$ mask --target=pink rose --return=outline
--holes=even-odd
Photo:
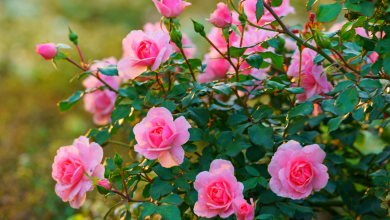
[[[323,67],[318,65],[314,65],[311,71],[306,70],[305,72],[302,72],[301,77],[301,82],[300,87],[304,87],[305,93],[299,94],[297,94],[297,98],[298,102],[303,102],[310,98],[314,95],[316,94],[321,96],[326,97],[325,93],[330,92],[333,88],[333,86],[328,82],[326,73],[324,71]]]
[[[184,152],[182,145],[188,141],[190,135],[188,131],[191,126],[182,115],[174,121],[172,115],[166,108],[160,107],[150,109],[146,117],[139,123],[133,129],[137,143],[134,150],[149,159],[153,160],[158,158],[162,166],[168,168],[179,165],[183,162],[184,156]]]
[[[230,27],[233,21],[232,16],[229,11],[227,5],[221,2],[217,4],[217,10],[215,10],[213,14],[212,13],[210,19],[206,19],[208,22],[212,24],[218,28],[226,28]]]
[[[251,205],[248,204],[246,200],[242,198],[239,198],[234,200],[233,205],[234,213],[236,214],[237,220],[253,220],[254,218],[254,217],[256,206],[253,202],[253,201],[252,197],[250,200],[251,201]]]
[[[274,52],[274,48],[270,47],[267,49],[263,48],[259,43],[263,42],[274,37],[277,34],[274,32],[272,32],[254,28],[254,27],[249,26],[247,32],[246,30],[244,34],[243,47],[246,47],[256,45],[255,47],[249,48],[245,51],[246,54],[269,51]]]
[[[152,0],[155,4],[156,7],[160,14],[167,18],[175,18],[179,16],[183,11],[186,7],[191,5],[192,4],[185,1],[179,0],[161,0],[161,2],[160,2],[156,0]]]
[[[262,25],[266,24],[266,23],[274,21],[275,19],[270,12],[266,9],[265,10],[264,14],[259,21],[260,22],[257,22],[256,15],[256,4],[258,0],[247,0],[245,1],[244,1],[242,5],[243,5],[245,12],[248,18],[251,22],[255,24]],[[272,8],[279,17],[288,15],[289,13],[295,14],[295,8],[290,5],[290,1],[288,0],[283,0],[282,4],[278,7],[272,7]]]
[[[194,44],[187,34],[182,32],[182,37],[183,49],[188,59],[194,58],[194,56],[196,52],[196,48]],[[168,32],[165,26],[166,25],[162,25],[162,29],[161,30],[160,24],[160,22],[158,22],[154,24],[150,23],[146,23],[143,27],[143,28],[145,32],[150,31],[148,30],[155,31],[162,30],[164,32]],[[177,47],[175,43],[171,42],[170,43],[170,44],[175,52],[177,53],[181,53],[179,48]],[[191,46],[189,47],[184,47],[186,46]]]
[[[150,66],[152,71],[154,71],[159,67],[161,63],[166,61],[169,57],[172,52],[172,48],[169,43],[170,37],[168,33],[164,33],[161,31],[148,31],[145,33],[139,30],[137,31],[131,31],[123,41],[124,58],[121,59],[118,64],[118,71],[120,76],[127,79],[133,79],[142,74]]]
[[[302,51],[301,69],[301,73],[310,72],[311,72],[314,65],[313,61],[317,54],[316,52],[308,48],[304,48]],[[291,76],[298,80],[299,74],[299,67],[300,55],[300,51],[296,50],[293,55],[292,58],[291,64],[288,69],[287,74],[289,76]]]
[[[108,190],[109,190],[111,189],[111,185],[109,181],[106,179],[102,179],[98,181],[98,185],[103,187],[107,189]]]
[[[270,186],[271,190],[279,196],[286,197],[296,200],[308,197],[312,192],[313,190],[318,191],[325,187],[328,181],[329,177],[326,166],[322,164],[326,154],[317,144],[313,145],[309,145],[303,148],[297,141],[290,141],[280,146],[274,156],[272,157],[271,162],[268,167],[268,171],[271,175]]]
[[[56,194],[65,202],[69,201],[71,207],[77,209],[81,207],[85,201],[86,197],[86,191],[93,191],[93,182],[86,176],[84,172],[88,173],[88,175],[92,177],[103,178],[104,172],[104,166],[100,164],[103,158],[103,150],[101,146],[93,142],[89,145],[89,139],[81,135],[79,138],[74,140],[73,145],[62,147],[57,151],[52,168],[52,177],[57,183],[55,187]]]
[[[111,123],[111,113],[115,107],[115,102],[117,95],[115,92],[111,91],[106,87],[103,91],[99,90],[89,93],[84,95],[84,107],[86,111],[94,115],[93,118],[94,123],[98,125],[103,125]],[[90,69],[93,74],[97,74],[99,68],[106,67],[110,65],[116,65],[116,59],[112,57],[107,59],[93,63],[90,67]],[[94,76],[88,76],[83,82],[83,86],[87,89],[92,89],[98,87],[105,85]],[[100,73],[99,77],[114,89],[118,90],[119,86],[119,77],[115,76],[107,76]]]
[[[46,43],[44,44],[36,45],[37,48],[36,51],[39,54],[47,60],[51,60],[52,59],[56,56],[57,52],[57,48],[55,44],[51,43]]]
[[[234,168],[229,160],[216,159],[211,163],[209,172],[205,171],[198,174],[194,183],[194,187],[198,192],[198,200],[195,205],[194,210],[195,214],[202,217],[211,218],[219,214],[221,218],[226,218],[234,213],[233,206],[233,201],[236,199],[243,199],[243,191],[244,187],[242,183],[238,182],[234,175]]]
[[[211,52],[205,55],[205,59],[203,62],[207,65],[205,69],[205,73],[199,75],[198,77],[199,83],[206,83],[211,82],[215,80],[223,79],[227,76],[226,75],[230,68],[230,63],[226,60],[221,57],[218,52],[214,50],[214,51]]]

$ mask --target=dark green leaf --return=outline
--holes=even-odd
[[[232,142],[228,143],[226,150],[226,154],[233,157],[243,150],[246,149],[251,146],[251,145],[249,141],[246,137],[241,134],[237,134]]]
[[[258,161],[262,158],[264,157],[266,152],[261,148],[257,146],[250,146],[246,151],[246,156],[249,161],[254,162]]]
[[[385,54],[390,53],[390,38],[385,38],[387,39],[383,39],[378,42],[376,46],[375,51],[376,52],[380,54]]]
[[[196,191],[191,191],[187,193],[186,192],[184,199],[184,200],[188,205],[192,206],[196,205],[195,204],[198,200],[198,192]]]
[[[67,100],[64,100],[58,103],[58,105],[60,109],[61,112],[63,112],[67,111],[73,106],[84,96],[84,92],[80,91],[78,91]]]
[[[243,182],[242,182],[244,186],[244,191],[245,191],[255,188],[257,184],[257,177],[253,177],[255,178],[251,178]]]
[[[263,61],[263,60],[262,56],[255,54],[253,55],[251,55],[246,58],[247,63],[251,66],[257,69],[260,69],[261,65]]]
[[[250,174],[253,176],[257,177],[261,175],[260,174],[255,168],[250,166],[246,166],[245,168],[248,172]]]
[[[341,121],[342,123],[343,118],[341,115],[340,117],[334,118],[331,119],[328,123],[328,134],[333,131],[337,129],[338,129],[338,126],[339,128]]]
[[[178,84],[180,85],[175,85],[174,88],[167,93],[167,98],[170,99],[182,94],[186,92],[188,87],[188,84]]]
[[[314,107],[313,103],[309,102],[305,102],[293,108],[289,111],[288,116],[288,118],[289,120],[293,118],[293,117],[300,116],[305,116],[309,115],[313,112],[314,108]]]
[[[256,19],[258,23],[260,19],[264,14],[264,8],[263,1],[257,1],[256,6]]]
[[[191,119],[197,123],[198,125],[203,126],[207,125],[207,124],[209,121],[209,112],[204,108],[194,108],[190,107],[186,110],[190,113],[190,119]]]
[[[148,216],[154,214],[156,211],[157,206],[156,204],[147,202],[143,209],[141,211],[141,218],[144,219]]]
[[[382,87],[380,82],[378,81],[380,80],[367,79],[365,80],[363,80],[359,82],[359,86],[367,88],[374,88],[378,89]]]
[[[171,193],[173,189],[173,187],[171,183],[167,181],[157,180],[155,180],[152,185],[150,189],[150,194],[154,201],[160,198],[162,196]]]
[[[203,135],[203,131],[201,129],[194,127],[193,127],[188,130],[190,134],[190,138],[189,141],[199,141],[201,140]]]
[[[295,94],[300,94],[305,93],[305,92],[304,88],[300,87],[293,87],[291,88],[286,88],[284,89],[290,93]]]
[[[252,125],[248,130],[249,137],[250,139],[253,143],[263,147],[270,150],[273,147],[274,143],[274,135],[273,128],[271,127],[266,127],[262,125],[258,124],[259,125]]]
[[[330,112],[336,115],[339,115],[337,108],[335,106],[335,102],[337,101],[330,99],[328,100],[323,100],[322,103],[322,107],[323,111]]]
[[[355,88],[350,88],[346,90],[340,93],[340,94],[336,101],[336,106],[340,115],[343,115],[350,112],[355,108],[359,101],[359,97],[358,93]]]
[[[390,183],[390,177],[386,176],[381,176],[379,177],[375,177],[373,180],[373,184],[377,186],[385,185]]]
[[[308,0],[307,5],[306,4],[307,11],[311,10],[312,6],[318,1],[316,0]]]
[[[179,178],[175,178],[174,181],[175,186],[176,186],[181,189],[185,191],[189,191],[190,187],[189,182],[188,184],[187,180],[182,177],[177,177]]]
[[[346,161],[343,157],[339,155],[334,153],[331,153],[326,155],[326,159],[329,159],[336,164],[340,164]]]
[[[156,210],[156,213],[161,215],[164,220],[174,220],[181,219],[180,215],[180,211],[176,206],[172,205],[160,205],[162,206],[158,206]]]
[[[248,117],[243,113],[239,114],[241,113],[234,113],[230,115],[229,116],[229,117],[227,121],[228,124],[231,125],[235,125],[243,122],[248,121]]]
[[[226,95],[229,95],[231,88],[228,86],[224,84],[220,85],[218,85],[211,87],[214,89],[221,92],[222,93]]]
[[[295,214],[295,208],[291,206],[284,203],[278,202],[275,203],[275,204],[279,209],[286,217],[293,218]]]
[[[172,111],[176,110],[176,104],[171,100],[165,100],[161,103],[161,107],[163,107],[167,109],[171,112],[174,112]]]
[[[170,194],[163,199],[158,202],[159,203],[166,203],[174,205],[180,205],[183,201],[183,200],[179,195],[175,194]]]
[[[129,87],[125,88],[120,88],[118,91],[120,96],[126,97],[132,100],[133,100],[137,99],[139,95],[136,89],[137,88],[132,87]]]
[[[318,7],[316,11],[316,13],[317,21],[323,23],[328,22],[332,22],[336,20],[338,16],[342,9],[343,5],[339,3],[335,3],[331,4],[323,4]]]
[[[264,59],[270,58],[272,61],[273,65],[279,68],[282,68],[284,61],[284,60],[283,56],[278,55],[272,52],[259,52],[258,54]]]
[[[98,68],[100,72],[101,73],[108,76],[118,76],[118,71],[116,67],[115,66],[111,66],[111,67],[102,68]]]
[[[125,118],[129,116],[131,112],[131,105],[118,105],[111,113],[111,118],[112,122],[114,122],[120,119],[121,119]]]

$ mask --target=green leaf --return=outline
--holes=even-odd
[[[129,116],[131,112],[131,105],[118,105],[111,113],[111,121],[114,122],[120,119],[121,119],[125,118]]]
[[[375,42],[372,40],[368,38],[366,38],[358,34],[356,34],[354,38],[354,40],[358,46],[362,47],[365,50],[369,51],[373,51],[375,48]]]
[[[240,31],[235,24],[231,24],[230,29],[233,30],[234,33],[241,37],[241,35]]]
[[[305,206],[298,205],[292,202],[288,202],[288,205],[292,206],[295,210],[300,212],[303,213],[311,213],[316,219],[317,217],[317,216],[312,209],[312,208]]]
[[[153,200],[157,200],[158,199],[162,196],[170,193],[173,191],[173,187],[171,183],[167,181],[157,180],[155,180],[152,185],[150,189],[150,194]]]
[[[276,202],[275,204],[279,209],[286,217],[293,218],[295,214],[295,208],[287,204],[279,202]]]
[[[265,79],[267,80],[265,80],[266,84],[266,87],[269,88],[276,90],[280,90],[279,91],[283,90],[286,86],[286,85],[270,80]]]
[[[248,120],[248,118],[245,114],[241,113],[242,114],[238,113],[234,113],[230,115],[229,116],[229,117],[227,121],[228,124],[233,126],[240,123],[244,122]]]
[[[125,88],[120,88],[118,91],[119,95],[125,97],[130,98],[128,99],[134,100],[138,98],[139,96],[138,92],[137,92],[136,88],[132,87],[129,87]]]
[[[245,149],[246,149],[251,146],[250,142],[249,141],[246,137],[241,134],[237,134],[232,142],[228,143],[226,150],[226,155],[234,157],[235,156],[240,152]]]
[[[179,195],[175,194],[170,194],[163,199],[158,202],[159,203],[166,203],[174,205],[180,205],[183,201],[183,200]]]
[[[259,184],[265,188],[266,188],[267,184],[267,180],[263,177],[259,177],[258,180],[258,184]]]
[[[202,61],[199,59],[188,59],[188,61],[190,65],[192,68],[193,69],[197,69],[197,67],[201,67],[202,65]]]
[[[336,164],[340,164],[346,161],[343,157],[339,155],[334,153],[331,153],[326,155],[326,159],[328,159],[332,161],[332,162]]]
[[[272,219],[273,215],[271,214],[262,214],[257,217],[255,218],[257,219],[264,220],[270,218]]]
[[[305,92],[304,88],[300,87],[294,87],[292,88],[286,88],[284,89],[290,93],[295,94],[300,94],[305,93]]]
[[[170,168],[165,168],[160,165],[162,164],[158,164],[158,165],[152,168],[152,169],[161,179],[168,180],[174,179],[174,177],[178,174],[173,173],[172,169]]]
[[[255,188],[257,184],[257,177],[253,177],[255,178],[251,178],[241,183],[244,185],[244,191],[245,191]]]
[[[390,183],[390,177],[386,176],[382,176],[378,177],[375,177],[373,180],[373,184],[377,186],[380,186],[385,185]]]
[[[338,111],[335,105],[335,100],[330,99],[328,100],[323,100],[322,103],[322,107],[323,111],[330,112],[336,115],[339,115]]]
[[[375,11],[375,7],[373,3],[372,2],[362,1],[359,3],[361,4],[361,8],[360,13],[364,16],[368,17],[372,17],[373,16]]]
[[[212,87],[214,89],[221,92],[226,95],[229,95],[231,89],[232,88],[224,84],[221,85],[217,85]]]
[[[116,166],[113,159],[111,158],[106,158],[106,169],[107,167],[110,171],[114,171],[116,168]]]
[[[180,215],[180,211],[176,206],[172,205],[160,205],[162,206],[158,206],[156,210],[156,213],[161,215],[164,220],[174,220],[181,219]]]
[[[121,156],[115,151],[114,163],[120,168],[122,167],[123,160]]]
[[[252,110],[252,116],[256,119],[260,119],[268,117],[272,115],[274,111],[267,105],[261,105],[263,106],[258,106],[258,107]]]
[[[100,145],[104,144],[111,136],[111,133],[107,130],[109,129],[102,129],[104,130],[99,130],[95,138],[95,142],[99,144]]]
[[[248,130],[248,134],[250,139],[253,143],[263,147],[269,150],[271,150],[274,144],[274,135],[273,128],[271,127],[266,127],[260,124],[256,124],[258,125],[252,125]]]
[[[141,211],[141,218],[144,219],[148,216],[154,214],[156,211],[157,205],[153,203],[145,202],[147,203]]]
[[[230,51],[230,55],[231,57],[235,57],[237,58],[242,56],[246,50],[247,49],[246,47],[242,48],[238,48],[238,47],[231,46],[229,49]]]
[[[167,98],[170,99],[180,95],[186,92],[188,87],[188,84],[181,84],[174,86],[174,88],[167,93]]]
[[[109,209],[109,212],[108,210],[103,219],[104,220],[106,220],[110,213],[117,207],[123,204],[124,203],[120,202],[116,204]]]
[[[258,2],[257,0],[256,7],[256,19],[258,23],[259,21],[264,14],[264,8],[263,1],[259,0]]]
[[[284,0],[274,0],[271,2],[271,6],[274,7],[280,7],[283,1]]]
[[[209,112],[204,108],[194,108],[190,107],[186,110],[190,113],[190,116],[189,117],[199,125],[202,126],[206,126],[209,121]]]
[[[251,55],[246,58],[247,63],[251,66],[257,69],[260,69],[262,62],[263,64],[263,60],[262,56],[255,54]]]
[[[342,9],[343,5],[339,3],[334,3],[332,4],[322,4],[317,8],[316,13],[317,21],[323,23],[328,22],[332,22],[336,20],[338,16]]]
[[[175,178],[174,181],[174,185],[181,189],[185,191],[189,191],[190,190],[190,186],[186,179],[182,177],[177,177],[179,178]]]
[[[308,0],[307,5],[306,4],[307,11],[310,11],[311,10],[313,5],[318,1],[316,0]]]
[[[376,52],[379,54],[385,54],[390,53],[390,38],[385,38],[387,39],[383,39],[378,42],[376,46],[375,51]]]
[[[167,109],[171,112],[174,112],[172,111],[176,110],[176,104],[171,100],[165,100],[161,103],[161,107],[163,107]]]
[[[354,110],[353,110],[352,114],[354,119],[358,121],[363,121],[365,118],[364,106],[363,105],[358,108]]]
[[[80,91],[78,91],[67,100],[64,100],[58,103],[58,105],[60,109],[61,112],[63,112],[67,111],[73,106],[84,96],[84,92]]]
[[[359,203],[355,202],[357,201],[361,200],[360,199],[359,195],[352,181],[350,180],[340,178],[336,180],[336,187],[341,197],[348,208],[349,209],[353,211],[358,207]]]
[[[355,88],[350,88],[346,90],[340,93],[340,94],[336,101],[336,107],[341,116],[352,111],[356,106],[359,102],[359,97],[358,93]]]
[[[259,52],[258,54],[264,59],[270,58],[272,61],[273,65],[279,68],[282,68],[284,61],[284,57],[280,55],[274,54],[276,53],[271,52],[267,51],[269,52]]]
[[[109,67],[103,68],[98,68],[101,74],[102,73],[103,75],[112,76],[118,76],[118,71],[116,67],[111,65]]]
[[[349,87],[350,87],[355,84],[355,82],[351,80],[344,80],[346,81],[342,81],[337,84],[336,85],[332,91],[330,93],[334,94],[342,91]]]
[[[367,79],[363,80],[359,82],[359,86],[366,88],[371,88],[378,89],[382,87],[381,82],[380,84],[379,80],[370,79]]]
[[[250,174],[253,176],[257,177],[261,175],[260,174],[255,168],[250,166],[246,166],[245,168],[248,172]]]
[[[191,191],[187,193],[186,192],[184,199],[184,200],[188,205],[192,206],[196,205],[195,204],[198,200],[198,192],[196,191]]]
[[[203,135],[203,131],[200,129],[195,127],[191,127],[188,131],[189,131],[190,135],[189,141],[200,141],[202,139]]]
[[[288,112],[288,118],[289,120],[293,118],[293,117],[300,116],[305,116],[309,115],[313,112],[314,108],[314,107],[313,103],[309,102],[305,102],[293,108]]]
[[[340,117],[334,118],[331,119],[328,123],[328,134],[332,131],[337,130],[340,125],[341,121],[342,123],[343,118],[341,115]]]
[[[261,148],[257,146],[250,146],[246,151],[246,156],[249,161],[254,162],[258,161],[265,156],[266,152]]]
[[[132,103],[133,108],[136,110],[141,111],[143,106],[143,100],[141,99],[135,99]]]
[[[195,96],[195,92],[196,93],[193,89],[192,92],[189,94],[184,98],[183,98],[181,102],[182,102],[182,108],[185,108],[190,105]]]

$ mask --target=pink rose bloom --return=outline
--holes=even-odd
[[[137,143],[134,150],[149,159],[153,160],[158,158],[160,163],[163,167],[168,168],[179,165],[183,162],[184,156],[184,152],[182,145],[186,143],[190,136],[188,129],[192,127],[190,125],[182,115],[174,121],[171,113],[165,108],[159,107],[150,109],[146,117],[139,123],[133,129]]]
[[[316,52],[308,48],[304,48],[302,51],[301,70],[303,71],[300,73],[311,72],[314,65],[313,61],[317,54]],[[287,75],[296,78],[294,79],[298,79],[299,75],[299,67],[300,55],[300,51],[296,50],[293,55],[292,58],[291,64],[288,69],[287,74]]]
[[[274,21],[275,19],[269,11],[265,8],[264,9],[264,14],[259,21],[260,22],[257,22],[256,15],[256,4],[258,0],[247,0],[243,2],[243,6],[246,14],[248,18],[251,22],[255,24],[262,25],[266,24],[266,23]],[[289,13],[295,14],[295,8],[290,5],[290,1],[288,0],[283,0],[282,4],[278,7],[272,7],[272,8],[279,17],[288,15]]]
[[[183,11],[186,7],[191,5],[192,4],[185,1],[179,0],[161,0],[161,2],[157,0],[152,0],[155,4],[156,7],[160,14],[167,18],[175,18],[179,16]]]
[[[256,206],[253,202],[253,201],[252,197],[250,200],[251,201],[251,205],[248,204],[246,200],[242,198],[239,198],[234,200],[233,205],[234,213],[236,214],[237,220],[253,220],[254,218],[254,217]]]
[[[230,27],[233,21],[232,16],[229,11],[227,5],[221,2],[217,4],[217,10],[215,10],[213,14],[212,13],[210,19],[206,19],[208,22],[212,24],[218,28],[226,28]]]
[[[100,164],[103,158],[103,150],[101,146],[93,142],[89,145],[89,139],[81,135],[79,138],[74,140],[73,145],[62,147],[57,151],[52,168],[52,177],[57,183],[55,187],[56,194],[65,202],[69,201],[71,207],[77,209],[81,207],[85,201],[86,197],[86,191],[93,191],[93,182],[86,176],[84,172],[88,173],[88,175],[92,177],[103,178],[104,174],[104,166]]]
[[[236,199],[243,199],[243,191],[244,187],[242,183],[238,182],[234,175],[234,168],[229,160],[216,159],[211,163],[209,172],[205,171],[198,174],[194,183],[194,187],[198,192],[198,200],[195,205],[194,212],[197,216],[211,218],[219,214],[221,218],[226,218],[234,213],[233,206],[233,201]]]
[[[245,54],[248,54],[260,52],[264,52],[269,51],[274,52],[274,48],[270,47],[268,49],[264,49],[259,43],[267,40],[272,38],[277,34],[274,32],[272,32],[254,28],[254,27],[249,26],[247,31],[244,34],[243,47],[246,47],[256,45],[255,47],[249,48],[245,51]]]
[[[316,144],[303,147],[297,142],[291,140],[285,144],[281,145],[272,158],[267,170],[271,174],[270,186],[271,190],[279,196],[290,198],[296,200],[308,197],[312,192],[313,190],[318,191],[325,187],[328,181],[329,177],[326,166],[322,164],[326,155],[324,151]]]
[[[227,46],[225,38],[223,36],[222,29],[214,27],[212,27],[210,33],[207,34],[207,36],[214,45],[223,53],[227,51]],[[229,40],[229,45],[238,47],[239,45],[239,41],[240,37],[236,34],[233,31],[230,35]],[[214,48],[214,47],[210,47],[210,51],[216,50]]]
[[[182,32],[182,37],[183,49],[188,59],[194,58],[195,52],[196,54],[196,48],[194,44],[187,34]],[[146,23],[143,27],[143,28],[145,32],[150,31],[148,30],[155,31],[162,30],[164,32],[168,32],[165,26],[166,25],[162,25],[162,29],[161,30],[160,24],[160,22],[158,22],[154,24],[150,23]],[[171,42],[170,43],[170,44],[175,52],[177,53],[181,53],[179,48],[177,47],[175,43]],[[192,46],[187,48],[185,46]]]
[[[109,190],[111,189],[111,185],[109,181],[106,179],[102,179],[98,181],[98,185],[103,187],[107,189],[108,190]]]
[[[115,102],[117,95],[115,92],[111,91],[106,87],[103,91],[97,90],[91,93],[85,94],[83,98],[84,102],[84,107],[86,111],[94,115],[93,118],[94,123],[98,125],[103,125],[111,123],[111,113],[115,107]],[[106,67],[110,65],[116,65],[116,59],[112,57],[104,60],[96,62],[90,66],[91,72],[95,74],[98,72],[98,68]],[[87,89],[92,89],[98,87],[105,85],[94,76],[88,76],[83,82],[83,86]],[[99,77],[114,89],[118,90],[119,86],[119,77],[115,76],[107,76],[100,73]]]
[[[298,49],[297,42],[288,37],[284,37],[285,43],[285,47],[287,51],[294,51]]]
[[[39,54],[47,60],[51,60],[52,59],[56,56],[57,52],[57,48],[55,44],[51,43],[46,43],[44,44],[36,45],[37,48],[36,51]]]
[[[170,37],[168,33],[164,33],[161,31],[148,31],[145,33],[142,31],[139,30],[135,31],[131,31],[123,41],[124,58],[121,59],[118,64],[118,71],[120,76],[127,79],[134,79],[140,75],[150,67],[153,72],[159,67],[161,63],[166,61],[169,57],[172,52],[172,48],[170,44]]]
[[[199,83],[206,83],[211,82],[215,80],[224,79],[231,66],[229,62],[221,57],[218,52],[214,50],[214,51],[211,52],[205,55],[205,60],[202,62],[208,65],[206,66],[205,70],[205,73],[198,75],[198,79]]]

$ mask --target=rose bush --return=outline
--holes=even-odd
[[[92,62],[85,62],[78,41],[78,36],[71,29],[69,38],[75,45],[80,55],[80,62],[75,61],[62,51],[67,45],[50,43],[37,45],[37,53],[57,66],[59,60],[65,60],[82,70],[75,78],[82,79],[85,90],[76,92],[69,98],[58,103],[61,112],[67,111],[84,98],[85,109],[94,115],[93,120],[99,127],[90,129],[86,135],[75,140],[73,145],[60,148],[54,159],[52,175],[57,184],[55,190],[58,196],[75,208],[82,206],[86,198],[86,192],[96,188],[103,196],[116,198],[120,202],[111,208],[104,217],[117,213],[121,219],[144,219],[158,215],[165,219],[236,219],[241,220],[264,219],[325,219],[322,214],[326,213],[333,219],[389,219],[390,147],[377,140],[378,146],[362,145],[363,140],[370,138],[389,142],[390,72],[389,62],[390,46],[390,16],[388,2],[356,1],[349,0],[314,6],[315,1],[308,1],[306,8],[308,12],[317,6],[316,12],[310,14],[302,29],[286,26],[281,18],[296,13],[288,0],[276,1],[247,0],[236,3],[231,0],[217,5],[208,22],[192,20],[195,32],[209,45],[207,54],[198,56],[195,52],[198,42],[193,42],[182,32],[178,16],[192,3],[179,0],[152,0],[163,17],[158,24],[144,24],[143,30],[133,30],[123,40],[123,56],[117,64],[115,57]],[[107,157],[103,161],[103,146],[109,147],[113,145],[123,147],[130,152],[131,160],[116,153],[113,158]],[[336,20],[343,8],[347,8],[344,22],[337,23],[326,32],[325,24]],[[119,132],[129,137],[126,144],[114,139]],[[207,34],[203,23],[213,26]]]

